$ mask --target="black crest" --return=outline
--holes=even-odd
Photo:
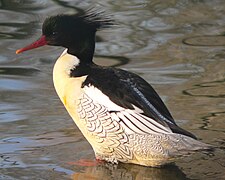
[[[94,10],[96,9],[88,9],[88,10],[81,12],[73,16],[76,18],[81,19],[79,20],[83,21],[88,24],[93,28],[97,30],[106,28],[110,27],[114,25],[114,21],[108,16],[110,15],[106,15],[104,11]]]
[[[59,32],[66,34],[68,34],[69,31],[74,33],[75,34],[80,34],[86,32],[95,32],[98,30],[110,27],[115,24],[114,23],[114,22],[109,16],[105,15],[103,11],[93,10],[95,9],[89,9],[89,10],[78,12],[80,13],[68,15],[69,14],[61,14],[47,18],[43,24],[42,28],[43,34],[48,36],[56,33]]]

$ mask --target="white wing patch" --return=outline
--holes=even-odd
[[[108,111],[120,111],[124,109],[124,108],[117,105],[110,100],[109,97],[108,97],[100,91],[100,90],[93,86],[85,86],[83,89],[85,93],[88,97],[92,99],[95,104],[99,104],[104,106],[107,107]]]
[[[91,106],[96,106],[98,110],[99,111],[108,112],[108,116],[111,120],[119,122],[120,126],[122,126],[126,134],[131,134],[135,133],[142,134],[163,133],[170,133],[172,132],[170,128],[162,125],[156,121],[140,113],[144,112],[140,108],[133,106],[134,108],[133,110],[129,109],[126,109],[120,106],[119,106],[113,102],[104,94],[98,89],[93,86],[86,86],[82,89],[84,89],[85,95],[85,99],[89,99],[92,101],[92,105],[90,102],[86,108],[85,106],[87,112],[94,108]],[[93,114],[90,120],[98,118]],[[101,114],[102,113],[96,112],[97,114]]]

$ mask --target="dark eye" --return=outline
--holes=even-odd
[[[52,34],[52,36],[56,36],[58,33],[59,32],[53,31]]]

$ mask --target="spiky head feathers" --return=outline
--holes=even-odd
[[[76,42],[83,39],[84,38],[89,38],[93,36],[97,30],[109,27],[113,25],[113,21],[109,18],[105,16],[104,16],[102,12],[84,11],[85,12],[78,13],[74,15],[67,15],[63,14],[49,17],[44,22],[42,27],[42,31],[43,35],[45,35],[49,45],[57,45],[68,46],[64,43],[69,43]]]

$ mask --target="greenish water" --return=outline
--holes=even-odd
[[[6,180],[25,179],[108,179],[134,180],[145,179],[225,179],[225,171],[225,77],[225,2],[221,0],[212,1],[208,0],[199,1],[175,0],[170,0],[162,2],[157,0],[147,1],[134,0],[130,1],[89,1],[69,0],[65,1],[55,0],[0,0],[0,7],[0,141],[0,179]],[[189,157],[178,160],[172,165],[161,168],[151,168],[133,165],[123,164],[116,166],[105,164],[94,167],[83,167],[68,164],[81,159],[94,159],[93,151],[73,122],[65,110],[58,98],[53,87],[52,78],[52,68],[55,61],[64,49],[56,47],[44,47],[18,55],[15,54],[15,50],[24,46],[35,40],[40,36],[42,23],[46,16],[62,13],[72,13],[77,11],[81,8],[96,7],[112,14],[118,25],[114,28],[98,32],[95,61],[100,64],[107,65],[113,65],[137,73],[153,85],[165,102],[179,125],[192,132],[204,142],[217,146],[216,151],[210,154],[198,153]]]

